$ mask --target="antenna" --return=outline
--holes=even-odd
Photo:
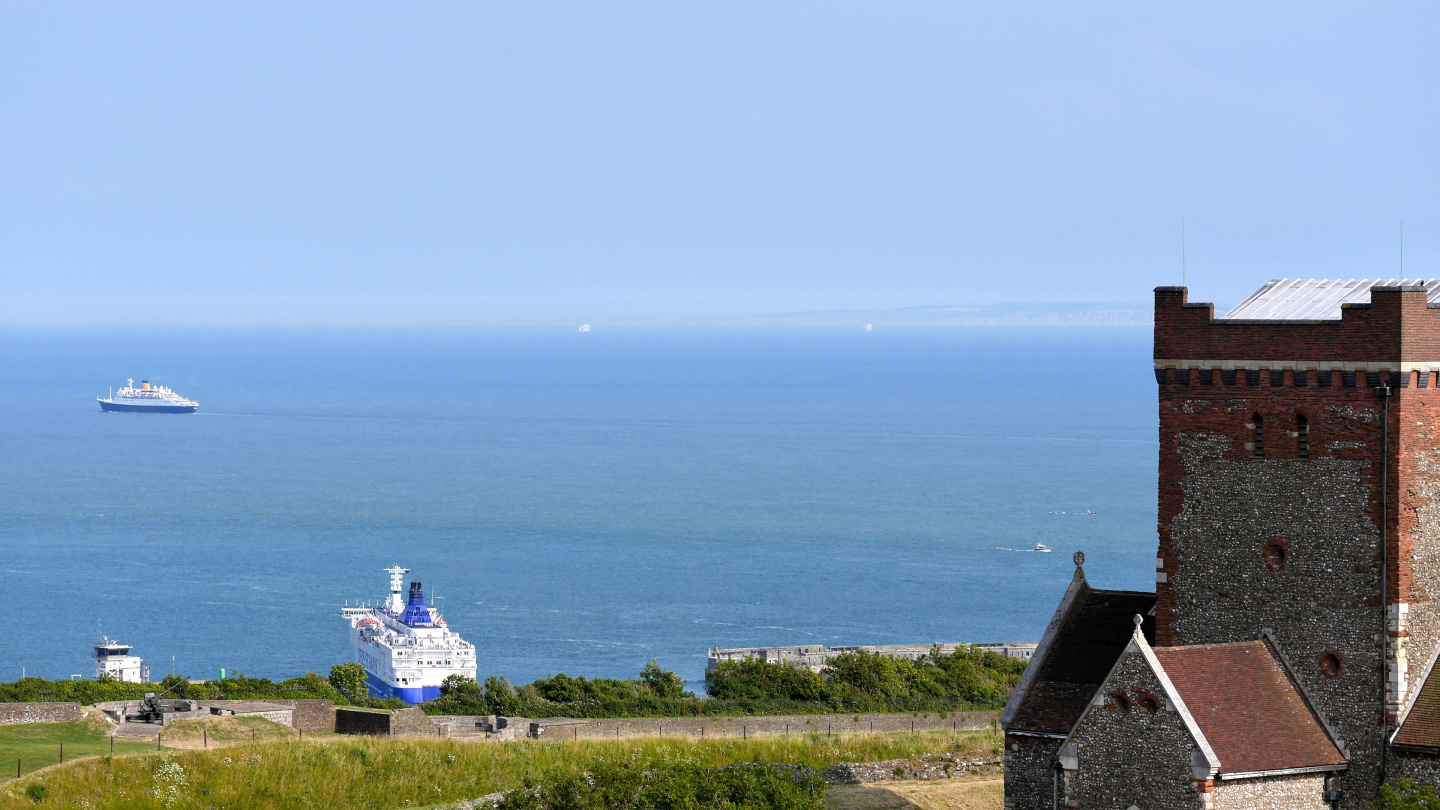
[[[1400,275],[1403,280],[1404,277],[1404,238],[1403,217],[1400,221]]]
[[[1187,270],[1186,263],[1186,230],[1185,221],[1182,217],[1182,286],[1188,286],[1186,279],[1186,274]]]

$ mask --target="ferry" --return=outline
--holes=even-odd
[[[342,607],[342,617],[349,623],[356,659],[366,670],[369,695],[381,698],[397,698],[409,704],[421,703],[439,697],[441,684],[447,677],[457,674],[473,680],[477,674],[476,647],[450,630],[438,610],[427,605],[421,582],[410,582],[408,599],[401,595],[404,578],[409,569],[395,566],[385,570],[390,576],[390,595],[382,606],[359,605]]]
[[[153,386],[148,380],[142,381],[140,388],[134,388],[134,379],[127,379],[127,386],[112,392],[108,398],[96,398],[104,412],[164,413],[195,413],[198,409],[198,403],[184,398],[165,386]]]

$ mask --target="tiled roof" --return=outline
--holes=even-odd
[[[1153,652],[1220,762],[1220,774],[1230,774],[1342,765],[1346,762],[1268,645],[1262,641],[1225,644],[1154,648]]]
[[[1432,670],[1421,687],[1393,742],[1399,745],[1440,749],[1440,667]]]
[[[1222,319],[1257,320],[1340,320],[1342,305],[1348,303],[1370,303],[1370,289],[1375,286],[1398,287],[1426,287],[1428,302],[1433,305],[1440,302],[1440,279],[1360,279],[1340,280],[1318,279],[1274,279],[1224,315]]]
[[[1154,618],[1149,615],[1155,604],[1155,594],[1139,592],[1096,590],[1085,587],[1078,595],[1045,657],[1035,678],[1006,730],[1038,732],[1063,735],[1069,732],[1127,645],[1134,630],[1132,618],[1138,614],[1146,617],[1142,629],[1149,641],[1154,639]]]

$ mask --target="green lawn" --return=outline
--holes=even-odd
[[[15,778],[17,760],[22,774],[59,763],[62,743],[66,762],[83,757],[110,753],[110,741],[102,720],[84,718],[65,723],[47,723],[0,726],[0,781]],[[115,743],[115,753],[129,753],[155,750],[153,744],[117,739]]]

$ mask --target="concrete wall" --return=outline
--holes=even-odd
[[[347,707],[335,707],[335,731],[340,734],[363,735],[390,736],[390,717],[388,712],[364,710]]]
[[[1004,774],[1004,810],[1053,810],[1055,795],[1057,790],[1056,777],[1053,767],[1062,740],[1014,735],[1007,735],[1005,739]]]
[[[991,729],[999,714],[995,712],[951,712],[942,717],[939,712],[912,714],[811,715],[754,717],[606,719],[596,720],[546,719],[532,721],[522,718],[511,718],[512,724],[523,729],[526,723],[539,723],[541,739],[617,738],[648,736],[721,737],[740,737],[757,735],[811,734],[891,733],[918,731]]]
[[[389,712],[373,711],[344,707],[335,707],[335,731],[342,734],[424,738],[444,738],[449,736],[447,726],[437,724],[419,708],[414,706]]]
[[[1326,777],[1322,774],[1303,774],[1301,775],[1278,776],[1218,782],[1214,784],[1212,810],[1330,810],[1330,805],[1324,799]]]
[[[263,702],[287,706],[292,709],[292,719],[290,725],[306,733],[331,733],[336,731],[336,708],[332,700],[327,699],[275,700],[268,699]]]
[[[0,703],[0,725],[59,722],[67,722],[80,718],[80,704],[74,703],[35,702],[37,703]]]

